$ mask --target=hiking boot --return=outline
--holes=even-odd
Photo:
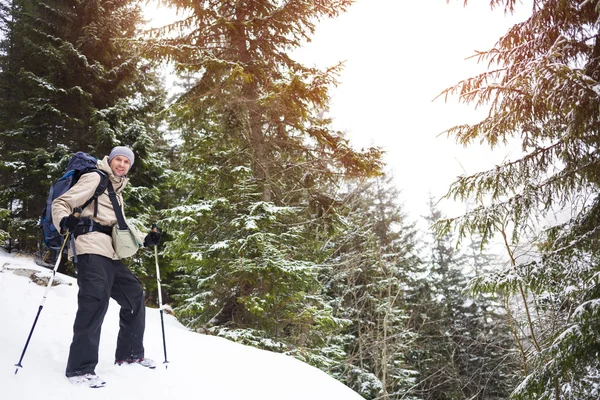
[[[100,388],[105,386],[106,382],[101,379],[95,374],[85,374],[76,376],[68,377],[69,382],[76,385],[93,388]]]
[[[147,368],[152,369],[156,368],[156,364],[155,363],[152,359],[146,358],[140,358],[138,359],[114,360],[116,365],[131,364],[137,364]]]

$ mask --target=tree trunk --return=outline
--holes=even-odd
[[[265,137],[263,133],[262,115],[258,103],[258,93],[256,80],[256,76],[252,62],[251,55],[247,47],[247,33],[244,26],[245,12],[240,6],[236,10],[236,19],[233,37],[233,43],[238,52],[239,60],[242,65],[244,72],[250,75],[250,79],[245,83],[242,90],[244,109],[247,111],[245,129],[247,129],[247,137],[252,156],[252,163],[254,176],[258,183],[262,188],[262,201],[271,201],[269,164],[267,148]]]

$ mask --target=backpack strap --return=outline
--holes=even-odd
[[[108,175],[104,172],[98,169],[94,169],[89,172],[97,172],[100,176],[100,182],[97,187],[92,197],[85,202],[80,208],[84,209],[94,200],[94,217],[97,217],[98,211],[98,199],[99,195],[103,193],[107,189],[109,181]]]
[[[124,230],[128,228],[125,220],[123,215],[121,207],[118,202],[116,192],[115,192],[111,182],[109,180],[107,190],[108,188],[108,194],[113,205],[113,207],[117,220],[118,226],[120,230]]]

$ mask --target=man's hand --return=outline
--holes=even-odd
[[[60,225],[61,229],[66,230],[71,233],[73,232],[79,223],[79,217],[82,211],[80,207],[76,207],[73,211],[73,213],[67,216],[62,218]]]
[[[153,222],[151,231],[147,235],[144,240],[144,247],[152,247],[158,245],[159,242],[161,237],[161,229],[154,223]]]

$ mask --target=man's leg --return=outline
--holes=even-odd
[[[113,260],[113,265],[115,277],[112,287],[111,297],[116,300],[121,307],[120,314],[120,328],[117,341],[117,346],[115,356],[115,360],[135,360],[144,358],[144,353],[143,340],[145,328],[145,313],[144,292],[141,284],[122,261],[118,260]]]
[[[113,279],[110,259],[102,256],[90,254],[78,255],[78,271],[77,280],[79,288],[78,299],[78,308],[73,328],[73,337],[66,369],[66,376],[71,377],[90,373],[93,374],[98,361],[98,350],[102,323],[108,307],[110,291]]]

